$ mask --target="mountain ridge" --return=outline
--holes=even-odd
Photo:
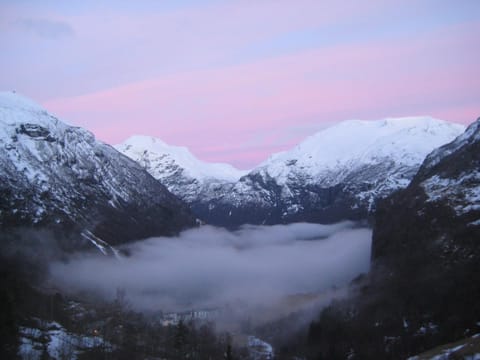
[[[30,100],[14,93],[0,93],[0,226],[4,229],[21,226],[38,228],[44,227],[63,232],[77,232],[88,231],[96,237],[111,244],[116,244],[149,236],[172,234],[186,227],[195,225],[195,221],[186,206],[135,162],[117,151],[112,147],[96,140],[92,133],[84,129],[67,125]]]
[[[151,136],[143,135],[133,135],[122,143],[113,147],[123,153],[129,153],[130,157],[141,156],[144,151],[149,151],[155,153],[162,153],[170,157],[169,162],[177,162],[179,166],[185,169],[190,177],[195,178],[200,181],[210,178],[226,181],[235,181],[248,172],[248,170],[240,170],[229,164],[225,163],[217,163],[202,161],[194,156],[187,147],[179,146],[169,145],[160,139]]]
[[[124,150],[129,144],[117,145],[118,149],[137,161],[139,153],[143,154],[139,163],[156,178],[165,184],[170,190],[189,204],[196,216],[209,223],[226,226],[234,226],[246,223],[268,224],[298,221],[331,222],[346,219],[356,220],[364,217],[373,210],[376,199],[387,195],[400,188],[406,187],[427,154],[435,148],[452,140],[464,130],[464,126],[428,117],[408,117],[404,118],[389,118],[375,121],[355,120],[345,121],[312,135],[290,150],[275,154],[247,173],[233,181],[213,177],[200,179],[184,175],[189,171],[180,165],[181,161],[176,161],[175,176],[165,176],[171,169],[159,167],[151,168],[150,163],[160,164],[165,154],[152,151],[143,152],[141,147],[137,147],[135,156]]]

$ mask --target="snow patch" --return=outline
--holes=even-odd
[[[247,341],[247,345],[249,350],[250,356],[252,360],[269,360],[274,358],[274,354],[273,347],[268,343],[254,336],[248,336]]]
[[[443,201],[453,208],[458,216],[474,211],[480,211],[480,171],[473,171],[475,172],[462,173],[456,178],[443,178],[437,175],[435,175],[425,180],[421,183],[429,202],[436,202]],[[476,225],[480,219],[470,224]]]
[[[99,249],[102,254],[106,256],[110,254],[113,254],[117,259],[121,259],[121,256],[119,251],[105,241],[101,239],[94,235],[91,231],[87,230],[84,230],[81,234],[84,238],[91,242],[95,247]]]
[[[20,327],[20,343],[18,351],[19,357],[24,360],[36,360],[42,358],[42,354],[46,353],[53,359],[59,360],[68,358],[73,360],[77,359],[78,355],[84,350],[90,349],[101,346],[108,352],[113,350],[112,345],[99,336],[87,336],[75,334],[68,331],[61,325],[54,321],[46,321],[38,320],[38,328],[30,327]]]
[[[40,105],[29,99],[19,94],[14,91],[9,91],[3,92],[3,90],[0,94],[0,107],[10,109],[21,109],[26,111],[43,112],[45,111]]]

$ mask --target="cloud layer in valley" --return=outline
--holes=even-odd
[[[173,311],[185,309],[222,306],[234,303],[253,305],[266,305],[293,294],[317,293],[346,284],[360,273],[368,271],[370,256],[371,233],[369,229],[355,227],[351,222],[329,225],[308,224],[304,223],[272,226],[245,226],[234,232],[208,226],[183,232],[180,236],[173,238],[153,238],[131,244],[125,250],[131,255],[120,259],[101,256],[78,256],[66,262],[55,262],[50,269],[53,282],[70,292],[83,291],[91,292],[107,299],[113,299],[118,288],[123,289],[130,304],[138,310],[154,310]]]

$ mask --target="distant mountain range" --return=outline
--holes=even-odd
[[[173,193],[188,203],[196,216],[208,223],[225,226],[235,226],[246,223],[269,224],[298,221],[333,222],[345,219],[363,219],[374,209],[376,200],[407,186],[427,154],[436,148],[452,140],[464,131],[464,126],[426,117],[413,117],[368,121],[346,121],[313,135],[289,151],[273,155],[266,161],[248,172],[240,171],[226,164],[208,164],[197,159],[185,148],[170,146],[155,138],[136,136],[114,147],[136,161]]]
[[[102,241],[115,244],[156,235],[171,235],[186,227],[195,225],[195,220],[184,203],[179,200],[140,166],[108,145],[97,141],[91,133],[81,128],[69,126],[49,114],[37,104],[15,93],[0,93],[0,226],[3,232],[10,228],[47,228],[56,232],[81,234],[80,242],[93,243],[100,247],[105,246]]]
[[[112,244],[155,235],[170,234],[195,224],[194,216],[209,224],[233,227],[246,223],[269,224],[303,221],[328,223],[346,219],[365,219],[374,211],[377,200],[407,186],[427,154],[436,148],[449,142],[463,132],[464,126],[426,117],[389,119],[374,121],[346,121],[313,135],[289,151],[273,155],[251,171],[241,171],[227,164],[213,164],[200,161],[185,148],[172,146],[151,137],[135,136],[114,148],[98,141],[86,130],[64,124],[31,101],[13,93],[0,93],[0,224],[4,228],[22,225],[37,227],[48,226],[57,229],[81,229],[84,238],[90,241],[104,240]]]

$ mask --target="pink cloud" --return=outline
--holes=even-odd
[[[250,64],[186,72],[151,79],[81,96],[44,102],[46,107],[64,118],[93,131],[99,138],[111,143],[120,142],[130,135],[140,133],[157,136],[172,144],[187,145],[202,158],[210,160],[222,160],[249,167],[265,159],[273,149],[278,150],[292,145],[291,141],[278,141],[296,129],[319,126],[324,122],[338,121],[349,118],[370,118],[419,114],[446,115],[445,119],[461,122],[470,122],[478,116],[474,105],[479,103],[477,93],[480,86],[480,53],[474,49],[480,28],[476,23],[413,38],[403,38],[395,42],[387,41],[353,45],[335,46],[254,62]],[[239,149],[227,157],[223,155],[230,148]],[[219,149],[216,154],[209,149],[212,143]],[[309,134],[304,133],[298,135],[295,140]]]
[[[286,34],[349,24],[359,18],[379,17],[383,10],[392,6],[392,1],[371,0],[345,3],[332,0],[299,0],[294,2],[286,0],[238,1],[205,3],[200,1],[172,9],[161,2],[137,2],[133,7],[109,0],[95,4],[73,3],[66,4],[26,2],[14,2],[3,4],[0,13],[0,40],[2,48],[0,85],[4,88],[14,88],[35,98],[44,101],[62,96],[88,94],[169,73],[216,67],[220,64],[235,64],[268,55],[268,51],[259,55],[252,49],[282,38]],[[76,36],[60,41],[42,41],[13,26],[20,19],[42,19],[68,25]]]

